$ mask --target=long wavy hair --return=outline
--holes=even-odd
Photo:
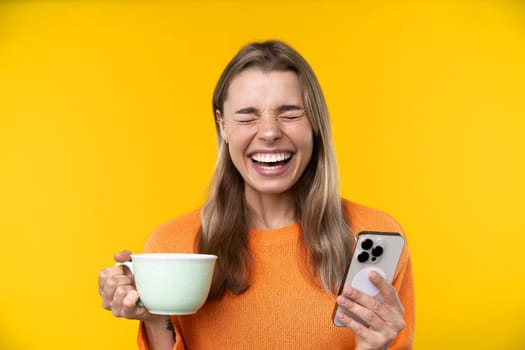
[[[296,209],[296,219],[300,225],[301,233],[298,245],[307,261],[312,280],[323,287],[329,293],[337,293],[343,280],[345,271],[350,259],[353,240],[340,197],[338,171],[333,146],[328,112],[323,94],[314,72],[302,56],[291,47],[279,41],[268,41],[259,43],[251,43],[242,48],[228,64],[219,79],[213,95],[213,110],[214,118],[218,110],[223,116],[223,108],[228,92],[229,84],[236,75],[249,68],[256,68],[265,71],[291,71],[296,73],[301,84],[305,109],[313,130],[313,155],[302,176],[294,186]],[[250,286],[251,259],[248,245],[250,224],[248,211],[244,195],[245,183],[232,161],[228,149],[220,134],[219,126],[216,124],[219,147],[218,159],[210,186],[208,199],[201,212],[201,227],[198,237],[197,246],[198,252],[216,254],[218,258],[209,299],[221,298],[227,290],[237,295],[243,292]]]

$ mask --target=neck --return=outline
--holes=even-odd
[[[251,191],[246,191],[246,200],[249,210],[249,226],[258,229],[273,229],[287,226],[296,222],[296,209],[294,195],[290,192],[278,194],[267,194],[255,193]]]

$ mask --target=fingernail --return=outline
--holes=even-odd
[[[347,299],[341,296],[340,295],[337,299],[338,304],[342,305],[346,305],[347,303]]]
[[[357,290],[353,288],[349,288],[348,293],[349,297],[353,298],[357,297]]]
[[[375,282],[379,281],[379,274],[377,272],[373,271],[371,271],[369,275],[369,278],[373,281],[377,281]]]

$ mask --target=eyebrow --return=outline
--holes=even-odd
[[[303,110],[304,108],[297,105],[280,105],[276,110],[277,114],[290,111]]]
[[[278,114],[290,111],[304,110],[304,108],[297,105],[282,105],[278,107],[277,107],[275,111]],[[258,112],[257,108],[251,107],[246,107],[238,110],[234,113],[241,114],[257,114]]]
[[[245,107],[247,108],[242,108],[236,111],[235,113],[240,114],[253,114],[257,113],[257,112],[256,108],[252,107]]]

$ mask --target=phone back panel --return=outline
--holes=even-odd
[[[388,282],[392,282],[405,242],[404,238],[399,233],[384,232],[364,231],[358,234],[358,235],[352,258],[345,278],[345,282],[343,286],[349,285],[367,294],[375,297],[382,301],[382,297],[378,290],[368,279],[368,275],[371,271],[375,271],[384,277]],[[361,322],[355,315],[351,315],[342,308],[336,305],[333,317],[333,321],[336,326],[343,326],[337,319],[335,315],[337,311],[342,311]]]

